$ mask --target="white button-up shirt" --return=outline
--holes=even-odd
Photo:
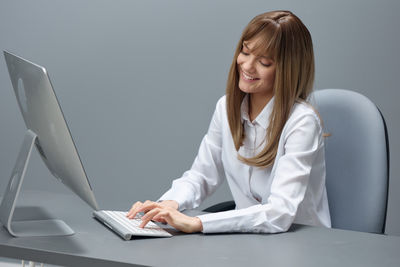
[[[198,207],[205,198],[213,193],[226,178],[236,205],[236,210],[207,214],[198,216],[203,223],[203,233],[228,232],[254,232],[273,233],[287,231],[293,222],[303,224],[330,227],[330,217],[325,184],[325,164],[323,132],[320,119],[312,107],[305,103],[301,102],[295,104],[281,134],[277,154],[273,165],[267,168],[249,166],[238,159],[237,154],[247,157],[256,156],[263,148],[274,100],[273,97],[253,122],[249,121],[248,104],[248,94],[244,99],[241,106],[241,117],[244,124],[245,137],[242,147],[236,152],[227,118],[225,95],[218,102],[207,133],[201,143],[198,154],[190,170],[186,171],[181,178],[174,180],[171,188],[159,200],[174,200],[178,202],[180,210],[189,209]]]

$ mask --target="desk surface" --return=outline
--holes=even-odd
[[[288,233],[274,234],[218,234],[214,235],[192,234],[183,234],[176,232],[172,232],[175,236],[171,238],[144,238],[127,241],[123,240],[91,217],[91,209],[79,199],[72,195],[62,195],[45,192],[28,192],[22,192],[20,204],[15,215],[15,220],[30,219],[58,218],[63,220],[76,231],[76,235],[64,237],[44,237],[14,238],[10,236],[4,227],[0,227],[0,257],[8,257],[60,265],[77,266],[210,266],[245,266],[249,264],[253,266],[336,266],[400,266],[400,237],[372,234],[350,231],[295,225]],[[58,207],[65,207],[67,202],[70,209],[59,209]]]

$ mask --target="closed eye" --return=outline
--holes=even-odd
[[[273,64],[270,63],[263,63],[261,60],[260,63],[262,66],[269,67]]]

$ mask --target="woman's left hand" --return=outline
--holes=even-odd
[[[171,207],[162,205],[160,203],[152,202],[145,202],[139,209],[135,210],[135,214],[139,212],[147,212],[142,217],[142,222],[139,227],[144,227],[149,221],[154,220],[152,221],[167,223],[178,230],[188,233],[199,232],[203,230],[201,220],[197,217],[191,217],[186,215]]]

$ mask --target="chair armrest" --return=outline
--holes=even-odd
[[[236,206],[234,201],[232,200],[233,201],[228,201],[219,203],[209,207],[203,210],[205,212],[219,212],[231,210],[235,209]]]

